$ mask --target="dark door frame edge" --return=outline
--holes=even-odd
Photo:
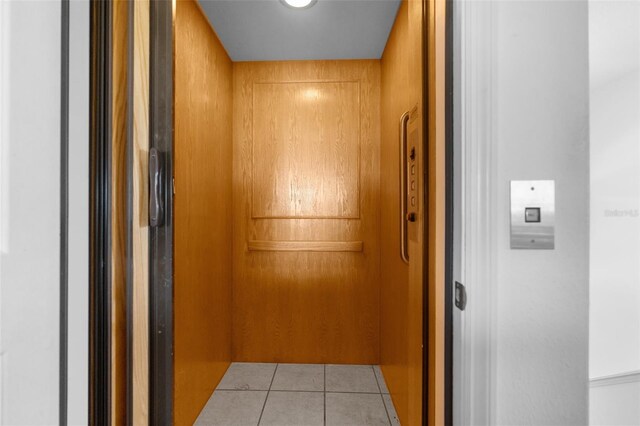
[[[445,27],[445,136],[446,178],[445,251],[445,352],[444,391],[445,425],[453,425],[453,327],[454,283],[453,279],[454,239],[454,193],[455,189],[454,180],[455,173],[454,164],[454,151],[453,78],[453,4],[454,0],[446,0]]]
[[[429,282],[428,269],[430,252],[429,251],[429,185],[425,183],[424,188],[423,199],[427,208],[424,215],[423,238],[423,313],[422,386],[422,426],[427,426],[429,422],[429,348],[430,341],[429,328]],[[423,0],[422,15],[422,74],[423,88],[422,92],[423,112],[423,158],[424,169],[423,182],[429,183],[429,112],[429,44],[429,9],[431,0]]]
[[[445,131],[446,192],[445,237],[445,339],[444,410],[444,417],[445,425],[453,425],[453,350],[452,346],[453,340],[452,314],[453,296],[451,289],[453,261],[453,163],[453,52],[453,15],[452,10],[453,0],[446,0],[445,13]],[[424,164],[428,165],[429,155],[429,41],[429,2],[435,0],[424,0],[423,15],[423,92],[424,116],[428,118],[424,120]],[[428,425],[428,402],[429,394],[428,390],[429,368],[429,286],[428,273],[423,273],[423,343],[423,425]],[[423,264],[428,268],[430,252],[428,248],[429,234],[428,215],[425,219],[424,234],[424,240],[425,244]],[[428,185],[425,185],[424,196],[425,201],[429,199]],[[428,166],[424,168],[428,173]],[[427,174],[424,179],[429,179]]]
[[[149,283],[150,317],[149,338],[150,352],[149,403],[150,423],[154,425],[171,425],[173,421],[173,89],[173,57],[174,53],[173,34],[173,5],[171,0],[157,0],[150,3],[150,103],[149,108],[150,148],[156,148],[161,155],[162,185],[164,212],[164,219],[162,225],[150,228],[149,247],[150,272]]]
[[[69,190],[69,50],[69,0],[61,0],[61,111],[60,134],[60,263],[59,338],[59,425],[67,426],[68,404],[68,263],[68,254]]]
[[[111,316],[110,312],[111,300],[111,118],[111,107],[112,7],[111,1],[92,1],[90,7],[91,24],[90,35],[90,157],[89,165],[90,183],[89,260],[90,264],[89,281],[89,425],[109,425],[111,421],[111,379],[110,354]]]

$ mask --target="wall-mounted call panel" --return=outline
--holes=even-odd
[[[511,181],[511,249],[554,249],[555,245],[555,182],[551,180],[538,180],[534,181]]]

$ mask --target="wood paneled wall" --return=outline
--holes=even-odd
[[[429,289],[444,283],[433,281],[433,262],[427,268],[423,261],[427,240],[423,237],[428,221],[430,230],[444,228],[444,221],[431,222],[436,206],[434,196],[424,201],[422,197],[428,184],[430,195],[435,181],[429,176],[433,169],[431,138],[429,142],[429,168],[424,160],[424,124],[429,117],[425,117],[423,90],[427,73],[423,65],[424,34],[432,32],[430,28],[425,29],[423,19],[426,3],[422,0],[404,0],[401,5],[393,28],[382,58],[382,126],[381,201],[382,205],[381,232],[381,325],[381,360],[382,368],[402,424],[423,424],[423,358],[425,351],[434,352],[432,347],[436,340],[423,342],[424,298],[424,275],[429,274]],[[410,265],[402,264],[399,253],[399,146],[399,119],[404,112],[410,112],[408,127],[409,144],[415,143],[417,170],[415,180],[417,191],[416,221],[409,224],[409,238],[408,242]],[[432,409],[429,413],[430,424],[443,424],[443,418],[432,416]],[[441,401],[443,393],[438,394],[429,392],[430,401]],[[430,379],[432,374],[442,375],[442,368],[437,372],[429,371]],[[441,297],[441,292],[434,297]]]
[[[400,259],[400,203],[399,175],[400,119],[403,113],[411,110],[412,106],[409,96],[409,39],[408,2],[402,1],[381,61],[381,124],[382,128],[381,151],[381,329],[381,367],[394,402],[396,410],[403,424],[408,424],[409,373],[408,356],[408,347],[409,266]]]
[[[408,407],[408,424],[423,424],[423,373],[424,351],[431,350],[432,341],[424,342],[423,338],[424,310],[424,277],[430,272],[424,262],[425,251],[428,243],[425,239],[425,228],[431,224],[427,222],[435,205],[431,204],[431,199],[426,200],[422,198],[425,193],[425,185],[431,189],[427,176],[431,171],[425,163],[425,146],[430,145],[431,141],[425,133],[425,123],[428,119],[425,109],[424,96],[425,77],[427,72],[424,68],[424,36],[430,32],[431,28],[424,28],[424,15],[428,0],[407,0],[408,8],[409,36],[407,46],[409,58],[409,71],[408,86],[409,100],[412,107],[408,128],[409,144],[414,137],[417,146],[416,156],[418,160],[418,194],[420,198],[415,222],[409,224],[409,254],[411,259],[409,270],[409,293],[407,311],[409,316],[408,327],[408,386],[409,390]],[[444,424],[444,418],[434,422],[429,419],[429,424]],[[437,400],[435,393],[429,393],[430,400]],[[444,231],[444,222],[438,224]],[[428,286],[437,285],[429,281]]]
[[[379,358],[379,231],[380,61],[302,61],[290,62],[234,63],[234,227],[233,354],[236,361],[325,363],[377,363]]]
[[[182,0],[176,2],[175,19],[175,83],[174,113],[175,127],[174,270],[174,421],[176,425],[192,425],[226,370],[231,360],[232,206],[232,63],[196,2],[191,0]]]
[[[423,19],[426,1],[404,0],[381,61],[319,61],[231,63],[196,2],[177,1],[175,67],[175,187],[175,424],[192,423],[231,361],[330,363],[381,363],[402,424],[422,424],[423,276],[428,275],[430,304],[429,377],[429,419],[434,425],[443,423],[443,285],[444,225],[443,80],[441,35],[444,18],[442,4],[428,6],[429,70],[423,69]],[[411,111],[410,131],[418,145],[418,158],[422,161],[422,140],[429,134],[428,164],[419,164],[418,193],[429,187],[427,205],[418,208],[418,221],[411,226],[410,250],[411,266],[403,264],[399,256],[399,118],[406,111]],[[429,116],[425,116],[422,88],[427,76],[430,85]],[[422,262],[425,245],[429,244],[429,267]],[[423,121],[429,122],[428,134],[423,134]],[[425,228],[429,234],[428,242],[423,237]]]

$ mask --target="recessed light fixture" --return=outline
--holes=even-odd
[[[282,3],[288,7],[295,9],[304,9],[312,7],[317,1],[318,0],[281,0]]]

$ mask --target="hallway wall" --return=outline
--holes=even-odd
[[[495,99],[495,132],[497,163],[496,211],[497,247],[497,268],[494,316],[496,323],[494,363],[495,367],[495,424],[584,425],[588,423],[589,197],[589,153],[588,18],[586,1],[558,1],[554,2],[523,1],[496,3],[494,86],[490,95]],[[554,179],[556,185],[555,250],[512,250],[509,245],[510,215],[509,181],[521,179]]]
[[[233,361],[376,364],[379,357],[379,221],[380,63],[375,60],[358,61],[234,62],[234,220]]]
[[[59,419],[60,279],[60,136],[61,110],[61,1],[2,1],[0,5],[0,276],[0,424],[57,424]]]
[[[175,92],[174,109],[175,131],[174,274],[174,420],[177,425],[192,424],[231,362],[231,265],[232,195],[231,191],[232,143],[232,64],[196,1],[176,1],[175,34]]]
[[[590,384],[590,425],[640,425],[640,294],[640,269],[638,262],[640,253],[640,3],[589,1],[590,123],[590,158],[591,176],[590,209],[590,357],[589,362]]]

